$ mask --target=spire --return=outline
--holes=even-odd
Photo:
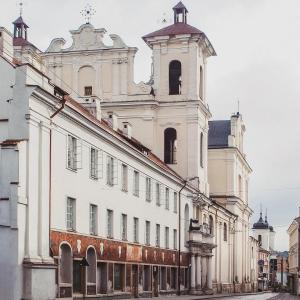
[[[265,220],[265,224],[268,224],[267,217],[267,210],[266,208]]]
[[[177,5],[173,7],[174,15],[174,24],[177,23],[187,23],[187,15],[188,11],[187,9],[181,1],[177,4]]]

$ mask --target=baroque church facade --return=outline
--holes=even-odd
[[[134,58],[138,48],[128,46],[117,34],[110,34],[112,45],[104,45],[105,28],[97,29],[87,22],[71,32],[73,44],[67,49],[63,38],[55,38],[44,53],[27,40],[28,27],[21,16],[14,22],[14,34],[0,26],[0,72],[2,80],[0,86],[0,240],[9,242],[1,244],[0,293],[8,299],[42,299],[96,297],[153,297],[163,294],[185,293],[202,294],[256,291],[257,285],[257,264],[258,242],[249,235],[249,220],[252,213],[248,200],[248,184],[251,171],[243,147],[245,127],[241,115],[237,112],[228,120],[212,121],[206,95],[206,74],[209,58],[217,54],[205,33],[187,23],[188,11],[181,1],[174,8],[174,24],[144,36],[143,40],[151,48],[153,57],[151,80],[147,83],[134,84]]]

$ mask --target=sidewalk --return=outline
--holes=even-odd
[[[272,295],[272,293],[268,291],[267,292],[247,293],[243,293],[223,294],[203,295],[183,295],[179,296],[175,295],[167,295],[151,298],[154,300],[194,300],[209,299],[228,298],[244,296],[251,295],[258,295],[267,294],[269,293],[271,297]],[[139,298],[139,300],[149,300],[149,298]],[[273,292],[273,296],[274,296],[278,293],[274,294]]]

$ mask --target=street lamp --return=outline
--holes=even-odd
[[[178,205],[178,265],[177,284],[177,294],[178,296],[181,294],[180,287],[180,271],[181,263],[180,259],[181,249],[181,194],[182,190],[186,187],[187,183],[196,179],[198,179],[198,184],[199,182],[199,177],[197,176],[189,178],[187,178],[183,183],[183,185],[179,191],[178,202],[179,202]]]
[[[82,274],[83,288],[83,297],[85,300],[86,292],[86,272],[85,268],[90,266],[89,265],[89,264],[85,257],[83,257],[80,263],[81,270]]]

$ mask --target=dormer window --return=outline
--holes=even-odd
[[[84,89],[84,95],[87,96],[91,96],[93,92],[92,87],[93,86],[85,86]]]
[[[181,85],[182,81],[181,77],[182,75],[181,66],[181,62],[177,60],[174,60],[170,62],[169,69],[169,94],[172,95],[177,95],[181,94]]]

